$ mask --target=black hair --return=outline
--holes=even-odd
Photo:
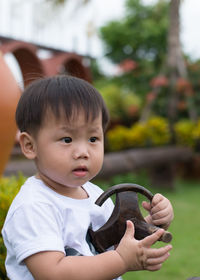
[[[102,127],[105,132],[109,119],[108,111],[101,95],[91,84],[84,80],[72,76],[62,75],[57,76],[39,79],[30,84],[24,91],[18,103],[16,111],[16,122],[20,131],[32,133],[38,131],[42,124],[46,112],[49,108],[58,119],[60,117],[61,109],[63,109],[67,119],[69,120],[77,115],[81,109],[84,111],[86,120],[95,119],[101,112],[102,116]]]

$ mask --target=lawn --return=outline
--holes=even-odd
[[[171,202],[174,208],[175,218],[169,229],[169,230],[173,235],[173,239],[171,243],[173,246],[170,257],[163,265],[162,270],[155,272],[142,271],[136,272],[130,272],[123,276],[123,280],[131,280],[135,279],[140,280],[169,280],[188,279],[189,277],[200,276],[200,182],[192,182],[181,180],[177,180],[175,186],[175,191],[166,191],[162,189],[158,190],[148,187],[148,179],[143,175],[141,176],[131,175],[126,176],[117,176],[108,183],[100,182],[100,185],[104,188],[115,184],[129,182],[140,184],[148,188],[154,193],[159,192],[165,195]],[[164,244],[159,242],[159,245]]]

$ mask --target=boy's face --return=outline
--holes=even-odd
[[[63,113],[60,118],[56,119],[52,112],[48,112],[43,124],[34,140],[35,150],[35,160],[38,170],[38,176],[50,186],[58,192],[64,195],[70,196],[70,193],[95,176],[100,171],[103,162],[104,146],[104,138],[102,124],[102,117],[100,113],[96,119],[87,121],[86,122],[84,113],[80,111],[75,119],[73,119],[69,123]]]

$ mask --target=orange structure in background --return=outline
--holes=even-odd
[[[3,173],[13,147],[16,133],[16,126],[14,117],[17,103],[20,96],[20,90],[14,77],[11,71],[4,60],[3,55],[10,53],[15,57],[19,65],[23,77],[24,87],[34,80],[43,77],[66,73],[86,80],[91,82],[91,76],[89,68],[86,62],[88,62],[86,58],[75,53],[71,53],[60,50],[26,42],[15,40],[6,37],[0,36],[0,110],[0,177]],[[48,58],[42,58],[40,54],[41,50],[48,52]]]
[[[2,175],[6,164],[9,158],[14,142],[17,129],[15,124],[15,120],[14,116],[17,103],[20,96],[20,90],[14,77],[12,73],[9,68],[5,62],[1,53],[0,54],[0,176]]]

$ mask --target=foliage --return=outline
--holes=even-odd
[[[123,20],[110,22],[105,26],[101,28],[101,34],[105,44],[107,52],[107,56],[115,62],[119,63],[127,58],[138,61],[147,60],[154,60],[155,65],[159,65],[162,60],[162,56],[166,53],[166,49],[168,21],[167,22],[168,5],[166,1],[160,1],[155,5],[144,5],[141,0],[128,0],[126,3],[126,14]]]
[[[96,59],[91,59],[90,62],[90,69],[92,76],[93,81],[102,80],[106,79],[105,78],[104,74],[103,74],[98,62]]]
[[[167,56],[170,52],[167,51],[167,47],[171,41],[170,39],[167,45],[167,35],[171,34],[168,29],[170,28],[169,20],[171,20],[169,11],[170,1],[166,0],[158,0],[156,3],[147,5],[141,0],[126,0],[126,11],[123,19],[110,22],[101,28],[101,35],[104,42],[106,55],[110,59],[119,66],[121,70],[121,74],[113,80],[119,80],[134,91],[141,97],[152,95],[155,91],[159,91],[153,102],[149,103],[149,109],[157,115],[164,117],[170,117],[171,123],[179,119],[188,118],[196,120],[200,113],[200,98],[198,93],[200,89],[199,77],[200,73],[200,61],[194,62],[190,61],[189,57],[185,57],[185,61],[187,68],[187,74],[185,78],[181,77],[177,78],[177,83],[173,85],[174,89],[172,89],[171,79],[167,85],[153,85],[149,83],[153,78],[157,78],[162,74],[166,79],[170,77],[169,72],[172,73],[172,69],[168,69]],[[171,101],[173,96],[176,96],[175,101]]]
[[[196,122],[195,123],[191,121],[186,119],[187,120],[181,120],[175,124],[174,128],[175,128],[176,141],[178,145],[193,147],[194,148],[198,151],[199,151],[200,135],[200,120],[199,120]]]
[[[200,74],[200,60],[193,62],[188,59],[187,61],[188,79],[189,80],[192,87],[192,91],[190,92],[190,96],[192,97],[195,104],[195,110],[197,111],[198,117],[200,114],[200,94],[199,96],[200,88],[200,84],[199,80]]]
[[[171,134],[169,128],[168,120],[165,118],[156,116],[151,118],[145,122],[138,122],[134,123],[131,127],[126,127],[121,125],[117,125],[113,128],[109,130],[106,135],[107,141],[107,151],[117,151],[130,148],[149,147],[159,146],[163,146],[167,145],[171,143]],[[187,146],[195,149],[199,151],[200,139],[200,120],[193,122],[187,119],[178,121],[174,124],[175,144],[179,146]]]
[[[174,84],[174,91],[176,94],[176,98],[173,105],[176,110],[176,119],[182,119],[189,118],[193,120],[197,118],[191,117],[193,115],[197,116],[200,112],[198,107],[200,102],[199,95],[198,93],[200,89],[199,81],[194,79],[190,80],[187,78],[179,77]],[[170,86],[170,82],[166,75],[154,77],[150,82],[152,89],[146,96],[147,102],[154,100],[151,106],[154,113],[158,114],[164,117],[169,117],[169,100],[170,94],[172,90]],[[191,64],[189,68],[193,68]],[[197,71],[196,75],[199,72]],[[191,83],[194,82],[194,84]]]
[[[197,123],[197,125],[196,123],[192,134],[195,141],[199,141],[200,139],[200,119]]]
[[[177,144],[185,146],[189,146],[192,147],[195,145],[194,136],[197,133],[193,132],[195,131],[195,124],[188,120],[181,120],[174,125],[174,129],[175,131]]]
[[[149,5],[143,4],[142,0],[126,0],[126,10],[124,18],[117,21],[113,21],[102,27],[100,31],[103,42],[104,42],[106,55],[113,62],[121,65],[125,61],[129,60],[134,62],[136,66],[139,61],[139,67],[132,67],[132,71],[125,71],[124,75],[118,78],[123,79],[123,83],[125,83],[139,93],[143,93],[147,90],[148,80],[154,76],[161,72],[166,57],[167,49],[167,32],[169,24],[168,21],[168,13],[169,3],[165,0],[160,0],[157,4]]]
[[[8,209],[12,201],[18,192],[21,186],[24,182],[25,180],[24,176],[20,175],[17,177],[10,177],[0,178],[0,233],[1,233],[2,228],[5,220]],[[7,279],[6,276],[4,264],[5,262],[6,253],[6,249],[3,243],[3,240],[1,234],[0,235],[0,279],[5,280],[3,279]]]
[[[138,122],[133,125],[129,128],[121,126],[117,126],[107,132],[108,149],[111,151],[116,151],[133,147],[159,146],[165,145],[170,143],[170,134],[168,124],[165,118],[157,117],[151,117],[148,121],[144,123]]]
[[[110,112],[111,122],[117,123],[121,122],[125,124],[126,124],[130,122],[130,120],[138,119],[139,114],[141,106],[141,101],[140,99],[135,93],[128,90],[126,88],[120,87],[112,83],[109,84],[102,87],[101,87],[100,91]]]
[[[119,125],[114,128],[108,131],[107,134],[107,139],[108,143],[107,143],[109,151],[114,151],[121,150],[127,148],[127,144],[129,135],[129,130],[128,128],[124,126]]]
[[[157,146],[164,145],[170,143],[170,133],[168,124],[167,120],[161,117],[152,117],[154,118],[150,118],[146,123],[147,125],[148,137],[148,141],[150,144],[150,146]]]

